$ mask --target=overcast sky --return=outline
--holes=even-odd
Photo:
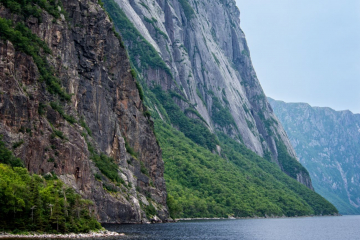
[[[360,0],[243,0],[236,0],[240,11],[241,27],[245,33],[250,51],[253,64],[266,95],[275,99],[290,102],[306,102],[313,106],[330,107],[336,110],[344,110],[348,109],[355,113],[360,113]]]

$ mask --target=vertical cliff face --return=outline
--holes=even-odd
[[[359,149],[360,135],[360,114],[353,114],[349,111],[336,111],[330,108],[312,107],[305,103],[286,103],[281,101],[277,101],[269,98],[269,101],[273,107],[274,111],[283,125],[296,152],[299,157],[300,161],[309,171],[316,191],[320,193],[337,207],[342,214],[358,214],[360,205],[359,192],[359,182],[360,180],[359,169],[360,147]]]
[[[40,174],[54,173],[63,181],[74,188],[85,197],[95,202],[97,216],[100,221],[118,223],[147,221],[156,214],[144,209],[155,207],[157,216],[164,220],[168,217],[166,205],[166,190],[163,175],[163,163],[160,150],[153,131],[153,123],[144,115],[145,108],[140,98],[137,86],[131,71],[129,60],[125,49],[113,30],[113,24],[96,0],[70,0],[61,2],[60,6],[55,9],[60,12],[55,14],[42,9],[39,19],[32,16],[26,18],[0,4],[0,19],[11,19],[14,24],[9,26],[13,30],[17,23],[24,22],[25,28],[30,30],[34,35],[22,33],[25,37],[16,39],[5,35],[0,36],[0,132],[3,139],[24,162],[26,167],[32,172]],[[32,50],[21,44],[26,37],[36,40],[35,35],[39,38],[39,45],[43,47],[33,56],[30,54]],[[46,46],[41,45],[41,41],[45,42]]]
[[[244,144],[254,152],[276,163],[287,173],[289,172],[280,160],[279,149],[280,145],[284,147],[283,157],[297,162],[295,153],[281,125],[278,121],[268,103],[251,62],[250,54],[243,31],[240,28],[240,13],[233,0],[214,1],[178,0],[161,1],[139,0],[114,0],[121,9],[116,13],[113,0],[104,0],[106,9],[114,19],[115,25],[123,36],[134,64],[149,87],[160,85],[165,90],[172,90],[183,96],[183,100],[173,97],[182,110],[191,118],[198,118],[186,110],[192,107],[198,112],[208,128],[213,132],[222,132]],[[312,189],[311,181],[307,172],[300,165],[296,169],[296,174],[288,174]],[[150,54],[161,56],[162,63],[157,59],[148,56],[146,61],[142,60],[150,48],[154,50]],[[146,46],[147,51],[140,47],[141,43]]]

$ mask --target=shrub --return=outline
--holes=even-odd
[[[2,140],[2,136],[0,134],[0,163],[8,164],[9,165],[13,167],[22,167],[24,166],[22,161],[18,158],[15,157],[11,151],[6,148],[5,144]]]
[[[92,154],[91,158],[95,163],[95,164],[104,175],[112,181],[115,182],[122,183],[123,181],[124,180],[120,178],[118,174],[118,165],[115,163],[113,158],[109,157],[102,153],[100,155],[93,153],[95,154]]]
[[[145,212],[147,217],[150,218],[156,215],[156,210],[154,206],[153,206],[151,202],[150,201],[149,206],[148,204],[145,208]]]
[[[145,175],[149,176],[148,171],[143,162],[141,160],[140,163],[141,169],[140,167],[141,173],[143,173]]]
[[[182,7],[184,11],[184,13],[187,19],[189,20],[193,17],[194,13],[194,11],[190,4],[189,4],[187,0],[179,0],[179,2]]]
[[[45,114],[45,111],[46,105],[40,102],[38,106],[38,114],[41,116]]]
[[[66,138],[63,133],[64,132],[62,132],[58,130],[54,129],[53,132],[54,130],[55,135],[64,140],[65,138],[66,140]]]
[[[41,76],[39,81],[44,81],[47,85],[47,90],[52,94],[56,94],[60,96],[64,100],[70,101],[71,95],[66,93],[62,88],[60,80],[55,77],[52,69],[44,56],[41,56],[41,50],[43,50],[45,54],[50,54],[51,52],[48,46],[38,37],[34,34],[32,34],[31,30],[22,23],[18,23],[14,26],[13,22],[11,20],[7,20],[3,18],[0,18],[0,39],[8,40],[13,43],[16,50],[21,51],[27,54],[32,57],[39,71]]]
[[[72,124],[76,123],[76,119],[73,116],[65,114],[64,110],[63,110],[62,106],[59,105],[59,104],[55,102],[51,102],[50,105],[53,109],[57,111],[65,120]]]
[[[101,175],[97,173],[94,175],[95,179],[100,180],[101,180]]]
[[[143,101],[144,99],[144,93],[142,88],[139,82],[136,81],[135,84],[136,82],[136,86],[138,90],[140,99]]]
[[[151,118],[151,114],[147,109],[144,113],[143,111],[144,116],[148,118],[149,120]]]
[[[126,151],[132,156],[136,158],[138,157],[138,155],[132,147],[130,146],[125,137],[124,138]]]
[[[20,146],[24,143],[24,140],[20,140],[19,142],[15,142],[12,147],[14,149],[15,149]]]
[[[84,129],[85,127],[85,129],[90,137],[91,135],[92,137],[92,131],[91,130],[86,124],[85,120],[82,118],[80,120],[80,124]]]

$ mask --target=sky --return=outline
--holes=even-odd
[[[330,107],[336,110],[349,110],[355,113],[360,113],[360,0],[243,0],[236,0],[240,11],[240,25],[246,36],[254,68],[266,95],[275,99],[287,102],[306,102],[313,106]]]

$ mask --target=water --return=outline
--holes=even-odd
[[[227,220],[215,220],[187,221],[174,223],[143,225],[104,225],[108,230],[125,233],[126,236],[117,239],[135,239],[162,240],[205,239],[216,240],[214,239],[229,240],[318,240],[353,240],[360,239],[360,216],[341,216],[339,217],[315,217],[293,218],[271,219],[249,219]]]

